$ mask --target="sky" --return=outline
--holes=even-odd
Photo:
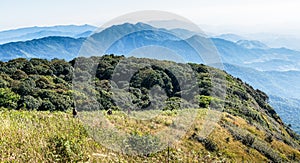
[[[89,24],[99,26],[108,21],[114,18],[127,13],[143,10],[159,10],[171,12],[182,16],[199,25],[205,32],[222,33],[248,33],[269,32],[287,34],[300,35],[300,20],[298,16],[300,13],[300,0],[208,0],[147,0],[0,0],[0,30],[14,29],[22,27],[37,26],[68,25],[66,24]]]

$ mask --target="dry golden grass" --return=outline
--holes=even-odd
[[[208,110],[198,109],[196,117],[186,134],[178,141],[168,146],[170,147],[148,155],[128,155],[124,153],[108,149],[99,142],[95,141],[91,135],[89,135],[81,118],[72,118],[71,113],[56,112],[52,113],[48,112],[24,111],[12,111],[4,110],[0,111],[0,162],[8,162],[12,161],[17,162],[144,162],[167,162],[168,157],[171,162],[240,162],[244,161],[253,162],[265,162],[269,160],[260,152],[243,144],[240,140],[235,140],[231,133],[221,124],[226,123],[234,124],[240,128],[255,135],[257,139],[264,140],[265,136],[264,131],[260,131],[250,125],[242,118],[235,116],[228,117],[226,113],[218,113]],[[126,113],[119,111],[114,111],[112,115],[107,115],[103,112],[105,118],[118,129],[130,134],[134,133],[141,136],[158,132],[166,128],[177,126],[174,122],[174,118],[179,114],[179,111],[170,111],[164,112],[160,111],[154,112],[157,116],[148,120],[141,120],[128,117]],[[207,150],[204,144],[193,138],[193,134],[201,136],[204,125],[207,119],[205,117],[210,114],[219,114],[223,117],[220,123],[211,123],[213,126],[213,131],[207,138],[217,146],[217,150],[211,151]],[[300,155],[299,151],[278,140],[274,140],[271,144],[272,148],[280,153],[283,158],[287,160],[300,160]],[[89,118],[93,124],[98,125],[102,123],[96,121],[90,114]],[[145,112],[145,115],[150,114]]]

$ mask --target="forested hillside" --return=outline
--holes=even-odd
[[[144,67],[134,74],[129,83],[123,82],[122,77],[115,83],[111,82],[114,71],[119,63],[127,59],[122,56],[107,55],[102,57],[77,58],[67,62],[63,60],[55,59],[50,61],[41,59],[16,59],[5,62],[0,62],[0,122],[6,125],[0,126],[0,161],[6,161],[14,158],[23,161],[41,160],[46,159],[50,161],[56,160],[61,161],[79,160],[77,161],[98,160],[114,161],[119,160],[140,160],[165,161],[166,151],[161,151],[152,155],[128,157],[124,154],[106,150],[100,145],[90,139],[79,119],[73,119],[70,110],[76,106],[77,110],[84,112],[92,109],[98,111],[113,110],[113,115],[107,115],[110,121],[134,135],[138,134],[141,138],[154,128],[150,124],[138,122],[126,116],[113,97],[112,84],[122,85],[120,91],[129,87],[129,91],[133,96],[133,100],[125,106],[135,105],[132,111],[142,112],[152,110],[162,113],[162,117],[156,117],[155,122],[158,128],[172,125],[172,117],[182,110],[181,104],[196,109],[199,115],[180,143],[172,147],[171,152],[174,161],[179,161],[183,159],[187,159],[185,153],[189,153],[190,157],[198,160],[211,161],[215,159],[220,160],[234,160],[239,162],[244,160],[282,162],[300,160],[299,136],[294,133],[280,118],[268,103],[268,96],[260,90],[255,90],[249,85],[223,71],[200,64],[188,64],[195,75],[197,85],[192,85],[188,88],[198,87],[197,94],[188,95],[193,97],[189,99],[184,98],[186,90],[178,86],[178,81],[168,68],[172,64],[177,70],[184,65],[168,61],[162,61],[147,59],[130,58],[131,63],[147,62],[149,66]],[[203,138],[198,134],[203,122],[202,115],[209,114],[216,109],[222,116],[215,129],[208,138]],[[78,89],[73,89],[74,82],[87,80],[79,77],[89,76],[90,70],[79,63],[91,63],[95,68],[95,77],[91,76],[88,87],[84,85],[75,85],[83,88],[87,92],[92,92],[93,96],[98,103],[93,103],[88,95]],[[155,86],[159,86],[166,92],[166,96],[157,95],[156,99],[165,99],[163,108],[151,107],[150,91]],[[43,149],[31,138],[30,134],[38,134],[39,141],[43,143]],[[29,127],[27,123],[41,126],[41,133],[34,127]],[[181,77],[191,76],[184,72]],[[198,105],[188,105],[192,101]],[[127,73],[125,68],[120,72]],[[26,150],[27,146],[31,146],[30,150]],[[14,141],[7,141],[13,137]],[[143,139],[136,139],[136,141],[143,141]],[[47,123],[53,123],[50,127]],[[64,132],[65,128],[70,132]],[[73,126],[71,130],[68,126]]]

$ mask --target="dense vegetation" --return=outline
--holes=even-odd
[[[0,129],[0,161],[6,161],[16,159],[20,161],[44,160],[53,161],[72,161],[102,160],[112,161],[133,160],[166,161],[166,150],[151,155],[141,156],[128,156],[108,150],[90,139],[79,119],[73,119],[69,111],[76,106],[79,111],[94,110],[114,110],[113,115],[107,117],[110,121],[132,134],[144,135],[153,129],[152,123],[156,124],[158,128],[172,125],[172,117],[178,113],[181,104],[198,109],[199,115],[191,128],[183,139],[182,142],[171,148],[172,160],[185,160],[188,153],[192,159],[207,161],[227,159],[234,160],[239,162],[243,160],[280,162],[285,161],[295,161],[300,159],[299,137],[287,126],[281,120],[273,109],[268,103],[268,96],[260,90],[255,90],[249,85],[223,71],[200,64],[188,64],[192,69],[199,87],[194,94],[185,94],[190,89],[194,89],[195,85],[187,85],[186,89],[178,86],[180,82],[168,68],[172,65],[173,71],[182,69],[183,64],[176,64],[172,62],[147,59],[130,58],[131,63],[147,62],[149,66],[141,68],[133,67],[139,70],[134,74],[129,83],[117,76],[118,81],[114,83],[109,80],[117,77],[112,75],[118,63],[127,59],[122,56],[107,55],[102,57],[77,58],[69,62],[62,60],[54,59],[50,61],[41,59],[16,59],[6,62],[0,62],[0,121],[2,125]],[[113,83],[121,87],[120,91],[129,87],[129,91],[132,95],[132,101],[121,105],[130,107],[134,104],[133,111],[144,111],[155,110],[163,115],[149,124],[138,122],[134,119],[129,119],[113,98],[114,93],[111,88]],[[199,133],[203,119],[203,115],[211,113],[214,108],[222,115],[221,121],[216,124],[216,128],[208,138],[203,138]],[[154,86],[158,86],[166,92],[165,96],[156,94],[156,99],[165,99],[163,108],[151,108],[151,90]],[[184,71],[179,78],[191,77],[190,73]],[[96,70],[93,74],[87,66],[81,63],[87,63]],[[121,73],[126,73],[126,67],[121,67]],[[134,137],[133,142],[143,139]],[[74,81],[76,86],[77,90],[72,88]],[[91,99],[88,95],[92,95],[96,99]],[[197,105],[188,105],[194,101]],[[88,76],[93,80],[86,80]],[[33,135],[38,138],[32,140]]]

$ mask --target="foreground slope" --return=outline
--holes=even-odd
[[[187,162],[194,160],[209,162],[215,160],[239,162],[243,161],[258,162],[266,161],[279,162],[296,162],[300,160],[299,136],[283,123],[272,107],[267,102],[269,97],[259,90],[254,90],[251,86],[236,78],[220,70],[198,64],[189,64],[195,74],[199,88],[199,93],[193,96],[198,105],[193,109],[197,111],[197,117],[182,139],[167,149],[148,155],[128,155],[110,150],[95,141],[86,129],[85,125],[80,118],[72,118],[70,110],[74,107],[73,100],[73,95],[80,98],[83,107],[91,108],[95,107],[86,96],[72,89],[72,80],[76,58],[68,63],[62,60],[54,60],[50,61],[38,59],[18,59],[7,62],[1,62],[0,67],[1,71],[0,82],[0,120],[1,124],[0,131],[0,157],[1,161],[60,161],[138,161],[147,160],[153,162],[161,162],[166,160]],[[133,110],[131,114],[153,112],[159,115],[147,121],[131,118],[117,106],[112,97],[113,93],[110,80],[116,65],[127,58],[120,56],[107,55],[102,57],[80,58],[97,64],[96,76],[91,81],[95,88],[85,88],[94,93],[98,103],[96,112],[102,112],[106,114],[105,110],[113,109],[113,115],[105,115],[110,122],[130,135],[136,144],[147,142],[151,137],[151,133],[166,127],[176,127],[173,117],[187,110],[179,108],[177,104],[185,100],[177,95],[182,93],[176,84],[176,80],[166,68],[171,64],[178,66],[175,62],[131,58],[132,63],[146,62],[151,65],[140,70],[128,84],[134,95],[134,103],[142,109]],[[150,99],[149,91],[155,85],[162,87],[167,92],[166,106],[162,109],[148,110]],[[205,115],[217,114],[221,117],[219,121],[213,124],[214,129],[208,137],[202,137],[200,133],[206,120]],[[220,98],[211,91],[214,87],[213,76],[218,83],[226,83],[226,98]],[[91,73],[82,66],[78,66],[76,71],[82,74]],[[78,113],[80,117],[87,110],[83,108],[76,108],[83,111]],[[137,148],[130,148],[134,152],[140,150],[138,144]],[[221,106],[221,109],[214,109]]]
[[[222,120],[216,125],[215,129],[207,138],[203,139],[196,135],[203,123],[203,117],[211,112],[199,108],[197,118],[188,132],[180,142],[169,147],[169,156],[168,149],[146,156],[133,156],[120,153],[107,149],[97,142],[90,138],[79,119],[75,119],[68,113],[57,112],[53,113],[48,112],[26,111],[0,111],[0,120],[1,124],[0,131],[0,141],[1,145],[0,150],[0,161],[40,162],[42,161],[51,162],[55,161],[62,162],[79,161],[104,162],[108,161],[119,162],[140,162],[146,160],[150,162],[164,162],[169,158],[171,162],[185,162],[198,161],[209,162],[213,161],[234,162],[240,162],[244,161],[255,162],[266,162],[270,161],[277,162],[297,162],[300,158],[300,154],[299,150],[290,145],[285,141],[275,138],[263,130],[251,125],[243,118],[225,113],[222,114]],[[134,133],[134,128],[139,131],[141,139],[147,130],[153,130],[153,125],[157,127],[165,127],[170,125],[170,120],[175,116],[176,112],[164,112],[150,123],[141,123],[129,118],[124,112],[114,111],[112,116],[107,116],[111,122],[128,130]],[[121,119],[126,120],[126,126],[121,126],[125,123]]]

